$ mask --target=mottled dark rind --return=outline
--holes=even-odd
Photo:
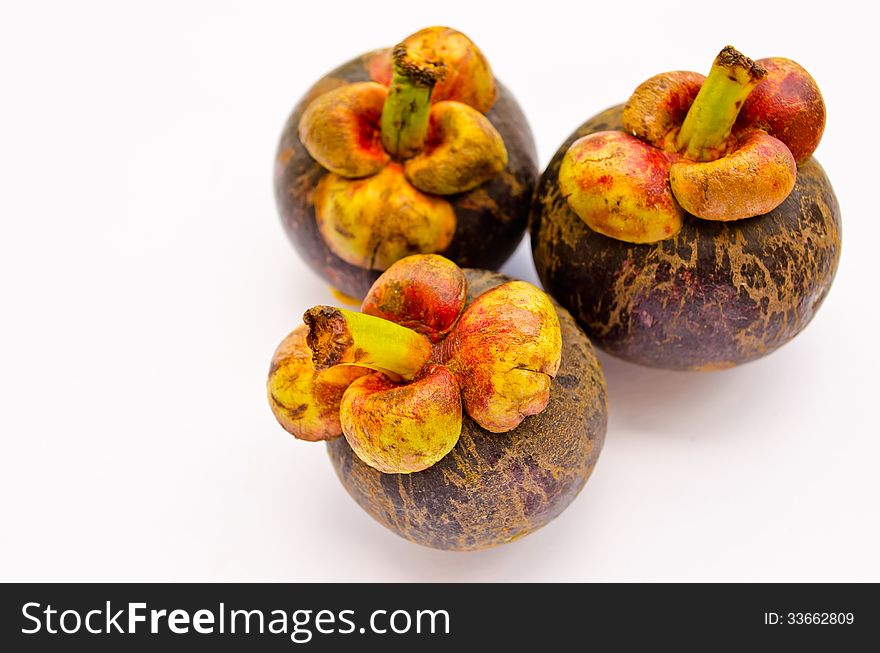
[[[343,437],[327,443],[330,460],[347,491],[363,509],[388,528],[413,542],[438,549],[464,551],[490,547],[517,539],[547,524],[571,503],[588,479],[602,447],[606,430],[607,410],[604,378],[591,344],[569,313],[557,305],[563,337],[562,364],[551,386],[549,406],[539,415],[530,417],[509,433],[494,434],[482,429],[466,415],[460,440],[452,452],[428,470],[408,475],[384,475],[358,460]],[[507,280],[506,276],[484,271],[466,270],[469,286],[468,301]]]
[[[623,359],[654,367],[674,369],[721,369],[759,358],[788,342],[807,325],[824,299],[832,283],[840,258],[841,230],[839,207],[830,183],[818,162],[812,157],[799,166],[797,184],[783,204],[764,216],[726,223],[703,221],[687,214],[679,236],[655,244],[635,245],[596,234],[571,210],[557,187],[558,170],[564,154],[575,139],[601,130],[622,130],[620,105],[603,112],[582,125],[559,149],[538,184],[530,220],[532,246],[536,268],[545,288],[572,313],[596,345]]]
[[[440,253],[462,266],[498,269],[514,251],[525,232],[531,198],[538,174],[534,141],[526,119],[511,93],[496,80],[498,92],[496,101],[487,116],[503,138],[509,157],[508,167],[498,176],[472,191],[445,197],[452,203],[457,219],[457,226],[450,248]],[[279,144],[274,174],[276,200],[285,230],[298,252],[311,267],[337,289],[353,297],[363,297],[381,272],[366,270],[343,261],[328,248],[318,231],[311,196],[313,189],[327,171],[311,158],[299,139],[297,129],[302,112],[311,100],[323,93],[347,83],[370,80],[369,65],[373,58],[388,51],[379,50],[359,57],[339,67],[317,82],[296,105],[284,128]]]

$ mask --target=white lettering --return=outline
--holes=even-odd
[[[274,616],[278,615],[269,622],[269,632],[273,634],[287,633],[287,629],[288,617],[287,613],[281,610],[273,610],[271,614]]]
[[[60,614],[60,626],[62,631],[67,634],[72,634],[78,632],[81,626],[81,618],[78,612],[71,610],[66,610]],[[70,615],[75,616],[75,628],[70,629],[65,626],[65,617]]]
[[[129,603],[128,610],[129,608],[128,633],[132,634],[136,633],[137,626],[135,625],[139,622],[146,622],[146,616],[138,613],[138,609],[146,609],[146,603]]]
[[[372,632],[379,634],[387,633],[387,629],[379,630],[375,625],[375,617],[379,614],[387,614],[387,611],[383,610],[377,610],[372,613],[370,620],[370,624]]]
[[[159,630],[159,618],[167,616],[167,610],[161,609],[163,610],[151,610],[151,633],[156,634]]]
[[[214,614],[208,610],[202,609],[197,611],[193,617],[193,627],[198,633],[205,634],[209,634],[213,633],[214,627]]]
[[[92,634],[99,634],[102,632],[98,629],[93,629],[91,626],[91,617],[96,614],[99,615],[101,614],[100,610],[92,610],[87,613],[85,619],[86,630]]]
[[[259,629],[256,631],[262,633],[264,630],[264,618],[262,612],[258,610],[254,610],[249,612],[244,610],[233,610],[231,613],[231,633],[236,633],[235,624],[236,616],[241,615],[245,615],[245,633],[250,633],[250,618],[255,615],[259,618]]]
[[[402,634],[408,632],[411,626],[411,618],[408,612],[404,610],[398,610],[392,613],[390,620],[391,629],[397,634]],[[403,615],[406,619],[406,625],[403,629],[399,629],[395,627],[395,618],[399,615]]]
[[[177,609],[170,612],[168,616],[168,624],[171,631],[177,634],[186,634],[189,630],[189,615],[185,610]]]
[[[309,621],[311,610],[297,610],[292,615],[294,626],[290,636],[291,640],[296,643],[306,643],[310,641],[312,637],[311,631],[302,627],[307,625]],[[304,619],[299,615],[304,615]],[[301,638],[297,639],[299,635]]]
[[[111,617],[111,605],[110,601],[106,601],[106,633],[111,633],[111,625],[116,628],[118,633],[123,633],[125,632],[116,621],[123,614],[123,610],[118,611]]]
[[[39,619],[28,613],[28,609],[32,606],[39,608],[41,604],[33,602],[29,602],[22,606],[22,613],[25,618],[29,619],[35,623],[36,627],[30,630],[22,628],[21,632],[24,634],[33,634],[39,632],[41,628],[41,622]]]
[[[56,634],[59,632],[52,628],[51,619],[52,614],[57,614],[57,611],[53,610],[49,604],[44,611],[44,613],[46,616],[46,631],[51,634]]]

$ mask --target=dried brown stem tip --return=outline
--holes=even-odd
[[[446,66],[440,61],[432,61],[411,53],[405,43],[400,43],[393,48],[392,59],[395,72],[408,79],[413,83],[426,87],[432,87],[446,77]]]
[[[306,343],[313,353],[312,357],[314,366],[318,370],[326,369],[340,363],[345,352],[353,346],[353,340],[342,315],[339,309],[327,306],[317,306],[305,312],[303,320],[308,329]]]
[[[744,55],[731,45],[728,45],[724,47],[716,58],[716,64],[723,67],[740,69],[748,73],[750,78],[756,81],[761,79],[767,74],[767,70],[759,63]]]

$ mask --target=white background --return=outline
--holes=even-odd
[[[2,3],[0,21],[0,580],[309,580],[880,580],[880,434],[878,428],[878,231],[876,21],[853,2],[762,4],[759,11],[715,3],[628,3],[592,7],[586,2],[361,2]],[[569,132],[591,114],[625,99],[636,85],[654,73],[680,68],[706,72],[715,53],[728,42],[754,57],[782,55],[798,60],[816,77],[825,95],[830,120],[817,155],[835,184],[845,222],[843,256],[835,286],[815,321],[792,343],[767,359],[730,371],[702,375],[651,371],[602,356],[611,401],[607,442],[591,480],[576,502],[550,526],[516,543],[485,552],[459,554],[425,550],[386,531],[358,508],[336,480],[322,445],[297,442],[278,428],[265,402],[264,381],[271,352],[309,305],[332,302],[326,285],[299,262],[276,217],[271,181],[276,140],[289,110],[311,82],[342,61],[431,24],[448,24],[467,32],[487,54],[498,76],[514,90],[533,126],[542,167]],[[504,271],[537,282],[527,247],[521,248]]]

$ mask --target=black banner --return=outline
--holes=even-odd
[[[875,585],[742,585],[424,584],[24,584],[2,586],[0,646],[6,651],[88,650],[93,651],[148,650],[176,651],[207,650],[338,651],[363,646],[381,646],[383,650],[431,651],[463,646],[468,650],[487,645],[493,650],[525,650],[563,642],[581,642],[586,650],[591,643],[612,642],[617,646],[669,644],[685,650],[713,650],[736,643],[787,645],[805,643],[838,647],[874,641],[879,633],[880,603]]]

